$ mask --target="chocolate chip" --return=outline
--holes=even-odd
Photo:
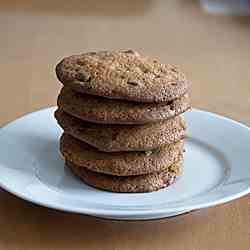
[[[145,68],[141,71],[143,71],[143,73],[148,74],[146,73],[150,73],[149,69]]]
[[[77,72],[76,76],[77,80],[85,82],[89,82],[91,79],[90,74],[85,71],[82,69],[81,69]]]

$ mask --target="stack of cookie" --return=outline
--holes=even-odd
[[[94,52],[71,56],[62,60],[56,67],[56,73],[58,78],[64,85],[58,97],[58,109],[54,114],[64,132],[60,140],[60,150],[68,167],[87,184],[99,188],[115,192],[148,192],[155,191],[172,184],[182,171],[184,144],[183,140],[186,134],[186,126],[183,118],[179,115],[190,108],[188,93],[188,83],[184,75],[175,66],[163,64],[154,59],[144,57],[133,51],[129,51],[107,52],[109,51]]]

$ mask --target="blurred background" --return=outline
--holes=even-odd
[[[56,80],[54,69],[57,62],[66,56],[92,50],[134,49],[144,54],[158,58],[163,62],[176,64],[185,72],[192,83],[192,90],[191,94],[193,106],[226,115],[246,123],[250,123],[249,109],[250,102],[250,19],[246,12],[239,16],[228,8],[226,13],[231,15],[217,14],[222,11],[218,5],[215,9],[216,14],[208,12],[213,10],[211,3],[220,1],[170,0],[102,0],[39,0],[1,0],[0,5],[0,60],[1,70],[0,105],[0,126],[25,113],[56,104],[56,98],[61,84]]]

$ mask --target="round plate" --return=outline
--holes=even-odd
[[[173,216],[186,212],[227,202],[249,193],[250,189],[250,167],[249,163],[250,141],[250,128],[229,119],[204,111],[195,110],[185,113],[184,117],[188,124],[189,137],[186,141],[186,149],[183,176],[172,186],[153,193],[122,194],[103,191],[87,186],[72,175],[64,166],[64,162],[59,152],[58,142],[61,132],[53,116],[54,108],[49,108],[25,116],[11,123],[0,130],[0,186],[6,190],[26,200],[45,206],[65,211],[87,214],[105,218],[120,219],[152,219]]]

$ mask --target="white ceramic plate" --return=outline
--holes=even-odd
[[[26,200],[45,206],[65,211],[87,214],[105,218],[122,219],[149,219],[167,217],[202,208],[224,203],[240,197],[250,192],[250,128],[229,119],[204,111],[194,110],[183,115],[188,123],[189,136],[187,140],[183,176],[173,185],[157,192],[140,194],[121,194],[102,191],[85,185],[76,178],[64,167],[64,163],[59,152],[58,142],[61,131],[53,117],[54,108],[50,108],[27,115],[11,123],[0,130],[0,186],[6,190]]]

